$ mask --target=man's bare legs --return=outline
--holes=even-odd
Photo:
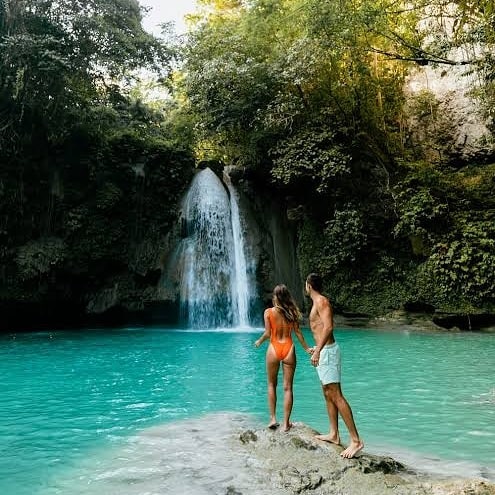
[[[363,449],[364,445],[358,434],[355,424],[352,411],[347,401],[343,395],[341,390],[340,383],[332,383],[322,386],[330,421],[330,431],[328,436],[323,435],[318,439],[334,442],[334,439],[339,439],[338,426],[338,413],[342,416],[348,430],[351,440],[349,445],[340,455],[345,458],[353,458],[357,453]]]
[[[270,343],[270,346],[266,356],[267,384],[268,401],[270,418],[268,428],[273,429],[277,428],[278,424],[276,420],[276,406],[277,398],[276,393],[278,374],[280,363],[276,356],[274,351]]]
[[[324,441],[340,445],[340,438],[338,428],[338,410],[334,402],[326,398],[325,390],[325,386],[322,386],[322,389],[325,400],[327,411],[329,417],[330,429],[329,433],[324,435],[316,435],[315,438]]]
[[[289,431],[292,426],[290,422],[290,417],[293,405],[293,381],[296,365],[296,356],[294,346],[293,346],[288,355],[283,362],[283,377],[284,399],[284,414],[283,429],[285,432]]]

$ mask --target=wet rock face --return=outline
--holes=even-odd
[[[467,330],[481,330],[492,331],[495,327],[495,314],[480,314],[468,315],[441,313],[439,312],[433,315],[432,321],[438,326],[452,331]]]
[[[240,222],[239,227],[244,239],[243,251],[246,258],[246,276],[249,281],[249,319],[252,324],[263,324],[262,316],[264,307],[270,304],[273,287],[282,282],[288,286],[299,305],[303,303],[303,285],[298,267],[294,226],[288,221],[285,201],[273,197],[267,191],[255,190],[253,185],[243,178],[244,171],[229,166],[228,179],[224,178],[225,188],[232,186],[235,190]],[[184,220],[188,216],[183,213],[182,220],[171,232],[163,255],[162,276],[157,285],[161,292],[157,295],[169,302],[178,304],[180,298],[184,267],[189,265],[180,254],[182,244],[186,252],[190,252],[190,242],[188,242],[188,222]],[[204,239],[210,236],[214,245],[220,236],[205,228],[200,235],[196,233],[189,237]],[[212,259],[211,252],[200,246],[198,252],[204,252],[205,266]],[[109,292],[98,300],[110,301],[113,294]],[[197,199],[198,193],[193,190],[194,182],[186,197],[192,192],[192,197]],[[218,293],[231,294],[227,286],[224,291],[220,286]],[[217,215],[219,206],[212,209],[212,214]],[[227,195],[226,191],[221,184],[218,188]],[[216,281],[218,277],[218,269],[212,278]],[[189,227],[195,222],[189,219]],[[230,188],[230,198],[233,193]],[[201,271],[197,268],[194,273]],[[217,326],[229,326],[224,324]]]
[[[380,472],[384,474],[391,474],[396,473],[402,471],[406,471],[406,467],[401,463],[390,457],[382,457],[368,454],[362,456],[357,459],[357,462],[361,471],[366,474]]]

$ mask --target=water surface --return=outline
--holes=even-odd
[[[105,465],[105,472],[131,469],[133,459],[143,459],[143,443],[132,440],[158,426],[171,428],[177,444],[171,443],[170,450],[185,445],[191,432],[175,427],[189,418],[209,418],[218,413],[240,413],[262,426],[267,420],[266,393],[264,362],[265,349],[255,349],[252,344],[262,330],[207,332],[152,328],[138,329],[21,334],[0,337],[0,371],[2,379],[0,402],[0,492],[19,495],[43,495],[81,493],[111,493],[102,488],[105,478],[96,466]],[[357,425],[369,452],[392,455],[417,467],[444,473],[495,479],[495,335],[469,334],[427,334],[362,330],[337,330],[336,335],[343,352],[343,390],[353,409]],[[304,422],[320,431],[327,431],[328,422],[319,384],[308,358],[298,346],[299,360],[296,375],[293,420]],[[342,423],[342,438],[345,443],[348,437]],[[182,452],[173,450],[170,455],[180,456]],[[211,427],[211,434],[214,439],[216,427]]]

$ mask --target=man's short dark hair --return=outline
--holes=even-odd
[[[323,281],[321,276],[315,273],[310,273],[307,277],[306,281],[313,289],[314,290],[320,293],[322,292],[323,288]]]

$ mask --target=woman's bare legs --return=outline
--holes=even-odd
[[[290,422],[290,417],[293,405],[293,382],[296,366],[296,359],[295,348],[293,345],[287,356],[283,361],[283,376],[284,398],[284,413],[283,430],[288,432],[292,425]]]
[[[268,426],[268,428],[275,429],[278,425],[276,418],[276,406],[277,398],[276,393],[278,374],[280,363],[271,344],[268,347],[266,355],[267,384],[268,400],[270,419]]]

